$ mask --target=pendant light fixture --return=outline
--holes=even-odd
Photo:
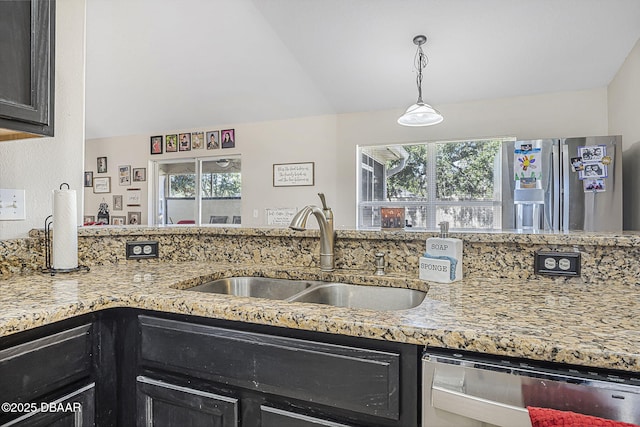
[[[443,121],[443,116],[435,109],[428,104],[424,103],[422,97],[422,71],[428,63],[428,57],[423,53],[422,45],[427,42],[427,37],[423,35],[418,35],[413,38],[413,43],[418,46],[415,58],[415,66],[418,72],[416,80],[418,91],[418,97],[417,102],[409,107],[404,114],[397,120],[398,124],[406,126],[428,126],[437,124]]]

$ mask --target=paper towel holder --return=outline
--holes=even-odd
[[[51,227],[53,223],[53,215],[50,215],[45,218],[45,225],[44,229],[45,235],[44,239],[45,251],[45,268],[41,270],[44,273],[49,273],[53,276],[57,273],[67,273],[79,271],[88,271],[91,269],[89,267],[80,265],[74,268],[64,269],[59,269],[53,268],[52,263],[52,255],[51,232]],[[67,189],[71,189],[68,183],[62,183],[59,188],[61,191],[66,184]]]
[[[49,273],[53,276],[57,273],[67,273],[79,271],[85,271],[89,272],[90,268],[86,266],[80,265],[74,268],[64,269],[59,269],[53,268],[52,263],[52,255],[51,232],[51,227],[53,223],[53,215],[49,215],[45,220],[45,235],[44,239],[45,251],[45,268],[41,270],[44,273]]]

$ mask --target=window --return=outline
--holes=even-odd
[[[161,162],[154,162],[156,200],[158,201],[154,215],[157,224],[170,224],[174,223],[189,224],[241,224],[241,162],[239,156],[233,157],[198,159],[185,159]]]
[[[500,164],[502,139],[476,140],[420,143],[415,144],[359,147],[359,184],[357,225],[359,229],[380,228],[380,207],[405,207],[407,224],[416,229],[435,229],[440,221],[448,221],[452,229],[489,229],[501,227]]]

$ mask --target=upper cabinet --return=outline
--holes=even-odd
[[[17,139],[34,135],[54,136],[54,73],[55,21],[55,0],[1,0],[0,5],[0,87],[0,139]]]

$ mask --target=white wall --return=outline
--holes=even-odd
[[[430,127],[410,128],[397,125],[396,120],[404,111],[383,111],[372,113],[345,114],[338,116],[338,138],[336,148],[338,162],[336,166],[338,186],[336,224],[348,228],[354,228],[356,215],[355,157],[357,145],[373,145],[483,137],[512,136],[524,139],[551,137],[601,135],[608,135],[606,88],[586,91],[568,92],[491,100],[436,106],[445,118],[441,124]]]
[[[84,116],[85,0],[66,0],[56,2],[55,95],[55,136],[4,142],[0,143],[0,188],[26,189],[26,221],[0,221],[0,239],[7,239],[25,237],[32,228],[43,228],[45,218],[52,213],[52,191],[65,181],[77,191],[79,222],[82,210],[82,176],[84,156]]]
[[[617,74],[608,87],[609,121],[609,133],[614,134],[621,134],[623,138],[623,160],[624,204],[624,230],[640,230],[640,175],[637,170],[640,163],[640,41],[638,41]]]

